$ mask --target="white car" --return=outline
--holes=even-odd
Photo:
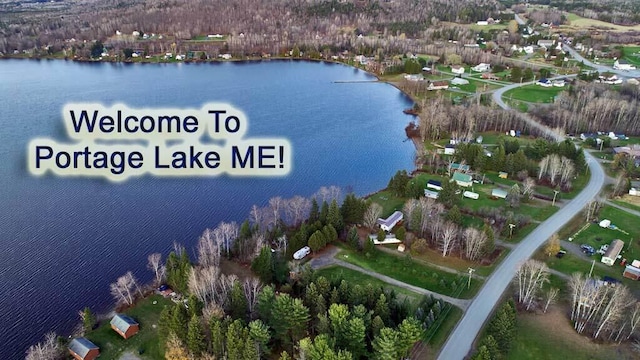
[[[294,253],[293,258],[296,260],[300,260],[302,259],[311,252],[311,251],[310,247],[306,246],[305,246]]]

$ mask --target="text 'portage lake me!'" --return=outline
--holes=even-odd
[[[248,128],[247,118],[242,111],[224,103],[208,103],[199,109],[131,109],[121,103],[108,107],[95,103],[74,103],[65,105],[62,112],[67,134],[75,143],[63,144],[47,138],[35,138],[28,145],[28,167],[31,174],[39,176],[49,172],[61,176],[103,177],[116,182],[149,173],[158,176],[216,176],[224,174],[231,176],[285,176],[291,171],[292,149],[288,140],[280,138],[244,138]],[[205,133],[211,141],[207,143],[200,142]]]

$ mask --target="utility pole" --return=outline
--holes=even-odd
[[[509,224],[510,230],[510,239],[512,236],[513,230],[516,226],[516,225],[511,223]]]
[[[552,206],[555,206],[556,197],[559,192],[560,191],[554,190],[552,191],[554,191],[554,195],[552,203]]]
[[[589,278],[591,278],[595,263],[595,258],[592,262],[591,268],[589,274]]]
[[[470,286],[472,275],[475,271],[476,270],[470,267],[468,269],[469,278],[468,279],[468,288],[470,288]]]

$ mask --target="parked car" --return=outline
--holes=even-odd
[[[159,288],[158,286],[158,291],[164,291],[168,289],[169,288],[168,285],[165,284],[161,285]]]
[[[595,253],[595,249],[591,246],[586,244],[582,244],[581,247],[582,252],[589,256],[593,255]]]
[[[296,260],[300,260],[302,259],[310,253],[311,251],[310,247],[306,246],[305,246],[294,253],[293,258]]]
[[[560,259],[565,256],[566,252],[567,251],[562,250],[558,252],[555,256]]]

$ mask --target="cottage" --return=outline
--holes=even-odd
[[[429,91],[435,90],[439,90],[448,89],[449,85],[448,82],[444,81],[434,81],[436,82],[431,82],[427,88],[427,90],[431,90]]]
[[[453,175],[452,180],[456,182],[459,186],[464,187],[468,187],[472,186],[472,178],[470,175],[459,172],[455,172]]]
[[[451,84],[456,85],[465,85],[469,84],[469,81],[465,79],[457,77],[455,77],[455,78],[451,80]]]
[[[495,198],[506,199],[507,195],[508,195],[507,191],[504,190],[499,188],[494,188],[492,191],[491,196]]]
[[[439,191],[443,189],[442,188],[441,182],[433,180],[428,180],[426,187],[429,188],[434,189]]]
[[[628,265],[625,267],[625,271],[623,273],[623,277],[628,278],[634,280],[639,280],[640,278],[640,262],[639,260],[635,260],[631,263],[633,264]]]
[[[460,75],[464,74],[465,70],[466,69],[462,66],[458,65],[452,65],[451,67],[451,71],[452,73]]]
[[[74,359],[81,360],[91,360],[95,359],[99,356],[100,352],[98,346],[97,346],[87,339],[83,337],[79,337],[81,338],[76,338],[71,341],[68,348],[70,353]]]
[[[556,87],[564,87],[565,83],[565,80],[561,79],[557,80],[554,80],[552,83],[553,86]]]
[[[543,78],[536,82],[536,85],[539,85],[545,87],[549,87],[553,86],[552,82],[549,79]]]
[[[500,79],[497,75],[490,73],[483,73],[482,75],[482,79],[493,80],[500,80]]]
[[[607,265],[612,266],[617,259],[624,246],[624,242],[618,239],[612,241],[604,255],[602,257],[601,262]]]
[[[447,144],[446,146],[445,144],[444,154],[447,155],[451,155],[455,154],[455,145]]]
[[[473,71],[480,72],[485,72],[490,71],[490,64],[485,63],[481,63],[472,68]]]
[[[553,45],[554,44],[554,40],[538,40],[537,45],[546,49],[550,49]]]
[[[636,67],[630,64],[625,60],[621,59],[619,59],[614,62],[613,68],[617,70],[621,70],[625,71],[634,70],[636,69]]]
[[[139,330],[139,324],[132,318],[126,315],[122,314],[116,314],[112,319],[110,323],[112,329],[125,339],[127,339],[136,334]]]
[[[399,222],[403,220],[403,216],[402,212],[398,211],[395,211],[395,212],[385,219],[380,218],[377,220],[377,224],[379,224],[380,228],[385,231],[389,231]]]
[[[439,197],[439,193],[435,191],[427,189],[425,189],[424,192],[425,197],[429,198],[436,199]]]

